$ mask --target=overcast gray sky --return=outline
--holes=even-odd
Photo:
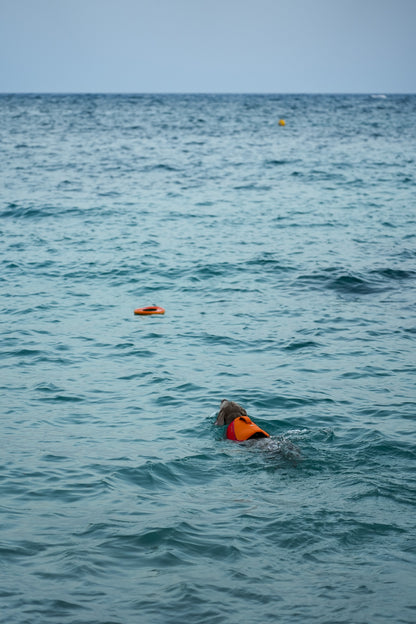
[[[0,92],[181,92],[350,93],[416,93],[416,0],[0,0]]]

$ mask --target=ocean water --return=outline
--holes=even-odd
[[[0,461],[0,623],[11,624],[251,624],[255,622],[377,624],[416,623],[415,563],[416,263],[416,96],[140,95],[4,95],[0,97],[0,290],[1,294]],[[237,400],[272,439],[241,444],[229,443],[214,422],[222,398]],[[152,303],[166,308],[164,316],[136,317],[133,309]]]

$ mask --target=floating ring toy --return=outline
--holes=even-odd
[[[137,315],[148,315],[159,314],[163,314],[165,313],[165,309],[161,307],[154,305],[153,306],[149,306],[140,308],[134,310],[134,314]]]

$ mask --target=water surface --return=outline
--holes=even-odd
[[[1,320],[0,621],[9,624],[135,624],[301,622],[372,624],[415,623],[415,422],[416,96],[328,96],[12,96],[0,96],[0,256]],[[224,431],[212,425],[223,397],[240,402],[256,422],[272,434],[271,442],[237,445],[224,440]],[[134,308],[151,304],[164,306],[165,316],[134,317]]]

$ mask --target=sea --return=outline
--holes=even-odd
[[[0,95],[0,355],[0,624],[314,624],[414,624],[416,620],[416,466],[415,462],[416,362],[416,95],[142,94],[76,95]],[[238,443],[226,439],[224,428],[214,424],[222,399],[237,401],[271,438]],[[164,315],[138,316],[133,311],[149,304],[164,307]]]

